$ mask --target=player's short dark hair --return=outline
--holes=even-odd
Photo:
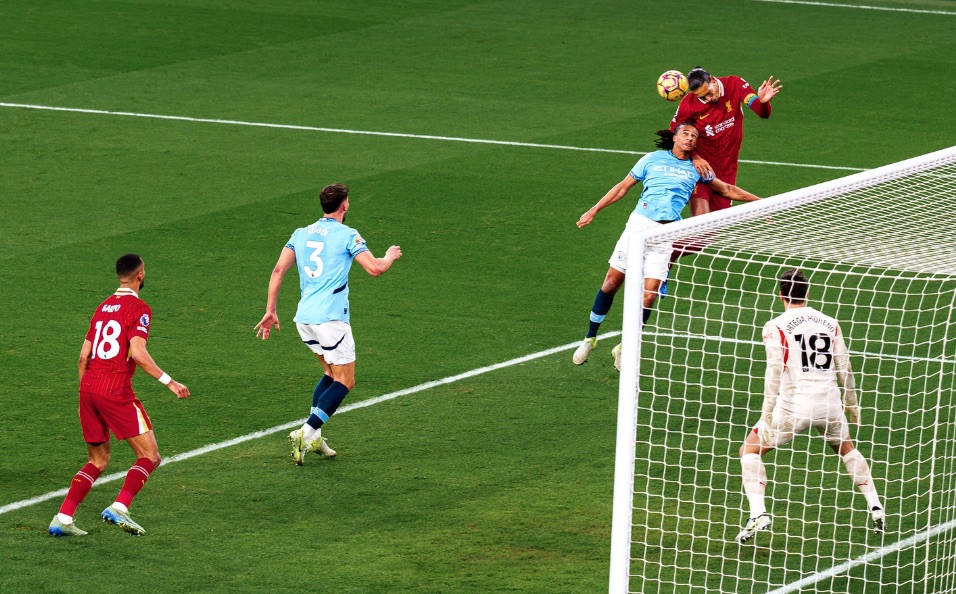
[[[700,66],[696,66],[687,75],[689,91],[694,92],[704,84],[709,83],[711,79],[711,75]]]
[[[116,262],[116,272],[119,277],[127,278],[136,272],[143,264],[143,260],[138,254],[132,253],[128,253],[119,257],[119,258]]]
[[[780,294],[788,303],[801,302],[805,302],[809,288],[809,281],[799,269],[790,269],[783,273],[780,280]]]
[[[330,214],[336,212],[344,201],[348,198],[349,188],[345,185],[340,183],[336,183],[325,186],[320,193],[320,201],[324,214]]]
[[[688,125],[692,127],[696,127],[693,119],[680,122],[673,133],[670,129],[659,130],[654,133],[659,137],[655,142],[656,147],[663,150],[672,150],[674,146],[674,138],[676,133],[676,129],[681,126]]]

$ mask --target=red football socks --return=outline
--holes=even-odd
[[[80,503],[83,501],[91,489],[94,483],[101,474],[101,471],[91,463],[87,463],[74,477],[71,483],[66,497],[61,506],[59,513],[72,517]]]
[[[128,472],[121,490],[115,501],[124,505],[128,508],[133,499],[145,484],[154,468],[154,464],[148,458],[138,458]]]

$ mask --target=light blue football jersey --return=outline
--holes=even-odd
[[[296,229],[285,246],[295,251],[300,283],[301,295],[294,322],[308,324],[320,324],[335,320],[349,323],[350,319],[348,296],[348,274],[355,256],[368,249],[364,240],[357,231],[331,218],[324,217],[308,227]]]
[[[642,157],[631,170],[630,175],[643,183],[641,197],[634,211],[654,221],[670,221],[679,220],[681,211],[689,201],[695,185],[701,178],[693,166],[690,159],[684,160],[678,159],[671,151],[659,150]]]

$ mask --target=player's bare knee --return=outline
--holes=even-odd
[[[100,472],[104,472],[107,468],[109,463],[110,457],[108,453],[106,456],[89,457],[88,462],[94,465]]]

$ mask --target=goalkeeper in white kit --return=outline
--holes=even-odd
[[[837,321],[807,305],[809,282],[799,270],[791,269],[781,275],[779,296],[786,310],[763,327],[763,339],[767,355],[764,399],[761,416],[740,449],[743,482],[750,509],[750,517],[736,538],[739,543],[748,542],[758,531],[770,528],[771,518],[765,506],[766,471],[762,457],[775,448],[788,443],[798,434],[812,426],[839,455],[852,480],[865,498],[875,532],[886,531],[885,512],[874,484],[868,464],[851,439],[848,424],[860,425],[860,412],[847,347]],[[843,385],[843,399],[837,380]]]

